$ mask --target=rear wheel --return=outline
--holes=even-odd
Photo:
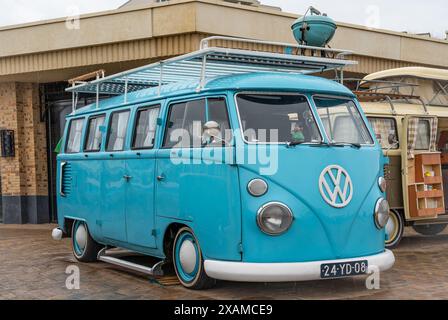
[[[429,236],[437,235],[445,230],[447,226],[447,224],[430,224],[426,225],[414,225],[413,228],[416,232],[422,235]]]
[[[182,285],[189,289],[200,290],[212,288],[216,283],[217,281],[207,276],[204,269],[204,264],[200,245],[192,230],[186,227],[179,230],[175,238],[173,252],[173,263],[178,278]]]
[[[386,235],[386,239],[385,243],[387,248],[393,248],[397,247],[401,240],[403,236],[404,230],[404,220],[402,215],[398,211],[394,210],[390,210],[390,217],[388,222],[385,227]]]
[[[97,256],[99,251],[104,247],[98,243],[94,241],[90,234],[86,223],[82,221],[74,221],[72,228],[72,245],[73,253],[75,257],[78,261],[85,262],[92,262],[97,261]]]

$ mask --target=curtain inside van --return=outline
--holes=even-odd
[[[417,134],[419,119],[417,118],[410,118],[408,121],[408,140],[407,149],[408,159],[413,159],[414,157],[414,152],[416,144],[417,138]]]
[[[148,129],[147,131],[148,133],[145,138],[143,145],[145,147],[152,147],[153,145],[153,141],[155,137],[155,135],[157,124],[157,119],[159,112],[159,108],[155,108],[150,110],[147,113]]]
[[[121,150],[123,149],[126,135],[127,125],[129,114],[128,112],[118,113],[117,133],[117,136],[114,145],[114,150]]]

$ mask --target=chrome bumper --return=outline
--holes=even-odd
[[[369,269],[375,266],[381,271],[389,270],[394,265],[395,261],[394,255],[391,251],[387,250],[380,254],[366,257],[350,258],[338,260],[320,261],[297,263],[255,263],[235,262],[208,260],[204,262],[205,271],[208,276],[215,279],[222,280],[244,282],[291,282],[317,280],[321,280],[321,265],[326,264],[361,261],[368,261]]]

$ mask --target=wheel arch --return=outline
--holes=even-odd
[[[174,223],[169,224],[165,230],[163,240],[163,251],[167,260],[171,261],[172,259],[173,247],[175,238],[179,230],[185,227],[189,227],[193,230],[189,225],[184,223],[178,222],[172,222]]]
[[[72,229],[73,225],[75,221],[79,221],[84,222],[89,230],[90,234],[91,232],[90,226],[87,220],[81,218],[71,217],[65,217],[64,220],[64,232],[66,233],[67,237],[71,237]],[[92,234],[91,236],[93,237]]]

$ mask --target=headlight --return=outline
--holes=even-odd
[[[389,219],[390,211],[390,209],[388,201],[383,198],[380,198],[377,202],[375,207],[375,211],[374,215],[375,223],[378,229],[383,229],[386,225]]]
[[[286,232],[290,227],[293,221],[293,216],[291,210],[285,205],[277,202],[273,202],[265,205],[259,209],[257,216],[257,223],[260,229],[265,233],[269,235],[280,235]]]
[[[267,183],[264,180],[260,179],[254,179],[249,182],[247,187],[248,191],[252,196],[256,197],[260,197],[267,193],[268,187]]]
[[[384,177],[380,177],[378,180],[378,185],[380,189],[383,193],[385,193],[387,188],[387,182],[385,178]]]

